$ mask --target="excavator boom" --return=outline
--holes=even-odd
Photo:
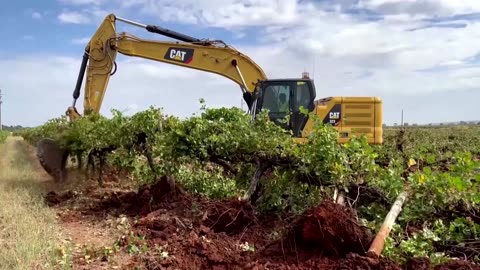
[[[75,119],[80,116],[74,107],[79,96],[85,71],[87,80],[85,88],[84,107],[84,113],[99,112],[101,108],[109,80],[116,67],[115,59],[118,53],[129,56],[138,57],[221,75],[235,82],[240,86],[247,104],[251,105],[251,95],[258,83],[268,79],[263,70],[253,61],[249,57],[220,41],[201,40],[155,26],[141,24],[117,17],[112,14],[106,17],[86,47],[76,87],[74,93],[74,104],[68,111],[71,119]],[[151,32],[158,33],[184,42],[183,43],[151,40],[142,39],[124,32],[116,33],[116,20],[123,21],[146,29]]]

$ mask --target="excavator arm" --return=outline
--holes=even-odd
[[[86,47],[73,96],[74,100],[72,106],[68,108],[67,113],[72,120],[77,119],[80,115],[75,107],[76,102],[79,97],[83,79],[85,77],[84,113],[99,112],[101,108],[110,77],[116,70],[116,59],[117,53],[161,62],[199,70],[220,75],[233,81],[239,85],[246,101],[250,108],[252,104],[252,94],[260,82],[267,80],[265,73],[258,65],[247,56],[220,41],[201,40],[155,26],[142,24],[117,17],[112,13],[106,17],[93,36]],[[184,42],[147,40],[139,38],[125,32],[116,33],[116,20],[121,21],[147,29],[149,31],[167,36]]]

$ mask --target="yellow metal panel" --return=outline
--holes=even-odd
[[[323,122],[332,122],[337,124],[333,126],[339,133],[338,143],[346,143],[354,136],[360,136],[365,135],[370,144],[383,144],[383,121],[382,100],[378,97],[327,97],[315,101],[315,114],[322,119],[327,119]],[[332,121],[331,116],[336,116],[336,111],[332,113],[332,110],[336,104],[341,104],[340,122],[335,117]],[[313,127],[313,121],[309,120],[305,126],[303,136],[306,137],[311,131]]]

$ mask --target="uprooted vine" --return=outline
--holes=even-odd
[[[364,137],[355,138],[347,144],[336,143],[337,131],[317,119],[312,134],[305,143],[294,143],[290,134],[269,120],[265,113],[259,115],[254,121],[239,108],[204,109],[201,114],[183,120],[173,116],[164,115],[159,108],[151,108],[128,117],[115,110],[111,119],[97,115],[89,115],[71,123],[63,117],[53,119],[38,127],[22,130],[16,133],[32,144],[45,137],[55,138],[72,153],[71,157],[82,167],[82,160],[100,159],[108,169],[130,175],[139,186],[154,184],[162,177],[174,177],[183,188],[206,197],[218,199],[236,197],[249,201],[259,213],[292,217],[325,200],[331,200],[335,190],[344,190],[346,194],[346,205],[356,210],[359,222],[376,232],[394,200],[407,183],[412,190],[412,197],[404,207],[387,241],[384,255],[402,262],[412,256],[428,256],[438,262],[449,256],[467,257],[473,261],[480,261],[480,248],[473,241],[480,231],[479,185],[480,181],[480,128],[472,126],[466,129],[444,128],[416,128],[386,129],[384,145],[369,145]]]

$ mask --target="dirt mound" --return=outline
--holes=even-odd
[[[330,256],[343,257],[352,252],[360,254],[364,254],[368,249],[370,244],[373,239],[373,235],[366,228],[362,228],[357,222],[353,213],[346,208],[330,201],[324,201],[318,206],[310,210],[301,218],[297,227],[297,232],[301,234],[301,238],[302,244],[311,248],[321,250],[324,256]]]
[[[255,216],[253,207],[248,202],[235,199],[226,199],[207,203],[205,206],[207,209],[204,215],[203,225],[207,226],[217,233],[224,232],[229,235],[234,235],[243,232],[248,227],[256,223],[257,221]]]
[[[75,196],[74,192],[70,191],[68,191],[62,194],[59,194],[53,191],[51,191],[45,195],[45,200],[48,206],[53,206],[69,200],[73,198]]]
[[[427,258],[410,258],[403,269],[410,270],[454,270],[452,269],[461,270],[480,270],[480,266],[471,263],[463,260],[452,260],[447,262],[440,265],[432,266],[431,261]]]
[[[148,226],[149,234],[146,235],[151,244],[160,248],[152,250],[145,255],[141,255],[137,260],[144,268],[140,269],[246,269],[241,266],[248,260],[248,254],[242,250],[242,246],[231,238],[222,233],[218,234],[213,232],[208,228],[204,226],[197,228],[189,229],[190,224],[171,217],[165,213],[154,219],[148,218],[141,221],[137,228],[142,228],[143,233]]]
[[[358,225],[353,212],[342,206],[329,201],[325,201],[317,206],[306,211],[291,227],[284,237],[269,244],[259,255],[259,261],[270,262],[282,261],[292,264],[309,261],[322,264],[326,263],[324,257],[340,259],[345,258],[352,253],[364,255],[373,239],[373,234],[368,230]]]
[[[412,258],[408,260],[405,266],[405,269],[408,270],[427,270],[431,269],[431,263],[429,259],[427,258]]]
[[[344,259],[340,259],[337,263],[332,269],[341,270],[361,269],[365,269],[391,270],[400,270],[402,269],[399,265],[394,262],[387,259],[379,258],[381,259],[374,259],[358,255],[359,254],[350,254]]]
[[[108,212],[114,214],[139,215],[143,216],[157,209],[162,208],[171,209],[177,207],[176,202],[179,203],[188,204],[189,197],[181,188],[177,186],[172,178],[166,177],[164,176],[153,185],[141,187],[137,192],[132,191],[128,192],[111,192],[103,196],[97,201],[91,204],[89,208],[89,212]]]
[[[472,263],[466,261],[460,260],[453,260],[435,267],[434,270],[454,270],[452,269],[461,270],[480,270],[480,266],[472,264]]]
[[[146,216],[139,219],[135,225],[136,233],[140,235],[143,235],[152,240],[152,242],[161,246],[167,243],[170,237],[177,232],[178,228],[185,230],[187,228],[184,222],[181,221],[178,217],[169,215],[165,209],[159,209],[159,210],[152,212]]]
[[[385,258],[375,259],[364,256],[373,238],[372,232],[358,224],[354,213],[350,209],[329,201],[325,201],[307,211],[300,217],[286,219],[257,217],[253,207],[247,202],[235,199],[211,200],[189,194],[176,185],[174,179],[163,177],[152,186],[140,188],[138,192],[110,192],[106,195],[88,193],[88,198],[83,200],[87,205],[73,210],[76,218],[86,219],[85,214],[92,214],[89,218],[103,220],[106,214],[127,214],[129,232],[122,236],[119,242],[122,249],[130,254],[128,269],[258,269],[301,270],[311,269],[334,270],[356,269],[360,270],[373,269],[410,269],[414,270],[435,269],[441,270],[454,269],[480,269],[476,266],[464,261],[452,261],[441,266],[433,267],[428,259],[412,258],[404,267]],[[47,195],[48,204],[58,204],[75,196],[71,193],[60,195],[52,192]],[[130,252],[138,249],[142,252]]]
[[[155,184],[151,185],[146,185],[140,188],[138,194],[142,197],[146,198],[151,197],[154,201],[158,202],[162,202],[167,201],[170,199],[177,199],[178,196],[185,195],[185,192],[178,186],[176,184],[173,178],[163,176]]]
[[[171,258],[159,259],[160,254],[151,254],[142,258],[145,268],[166,269],[323,269],[401,269],[398,265],[387,260],[377,260],[353,254],[357,253],[362,254],[367,250],[373,236],[366,230],[357,225],[353,213],[341,206],[327,201],[310,210],[295,223],[285,237],[273,242],[267,240],[268,234],[275,230],[258,223],[252,208],[248,203],[232,199],[206,203],[202,206],[204,211],[201,225],[195,227],[196,221],[174,215],[166,209],[159,209],[140,219],[136,226],[136,230],[140,235],[145,235],[152,245],[165,247],[164,254],[176,254]],[[257,227],[249,232],[245,230],[249,225]],[[263,239],[258,238],[261,230],[265,231]],[[249,243],[246,239],[256,239],[256,241]]]
[[[350,254],[345,257],[347,258],[338,259],[334,259],[326,257],[321,257],[319,256],[306,261],[301,261],[286,263],[280,261],[276,262],[261,263],[255,262],[248,265],[243,269],[267,270],[265,269],[288,270],[364,270],[401,270],[402,268],[395,263],[386,259],[374,259],[354,254]]]

